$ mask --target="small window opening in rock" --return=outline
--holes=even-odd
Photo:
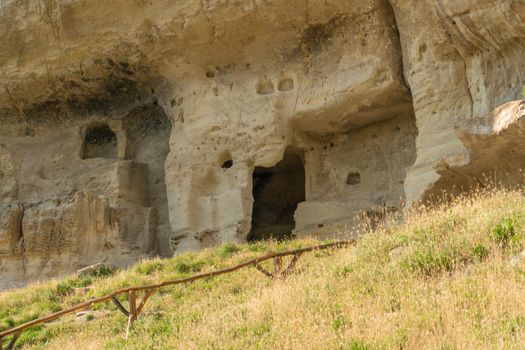
[[[228,169],[232,167],[234,163],[233,160],[233,158],[231,154],[228,150],[223,150],[219,155],[218,164],[224,169]]]
[[[223,162],[222,167],[222,168],[227,169],[231,168],[233,165],[233,160],[229,159],[231,160],[227,160]]]
[[[294,80],[292,79],[287,79],[289,78],[279,81],[278,88],[279,91],[290,91],[294,89]]]
[[[118,153],[117,146],[117,135],[110,129],[108,125],[104,124],[92,127],[87,130],[83,146],[82,159],[97,158],[116,158]]]
[[[348,181],[346,181],[348,185],[356,185],[360,183],[361,181],[360,173],[356,172],[350,172],[348,175],[347,180]]]
[[[25,128],[24,131],[24,135],[27,136],[34,137],[35,135],[35,130],[31,128]]]
[[[289,147],[284,154],[283,160],[272,167],[256,167],[253,174],[253,186],[252,193],[254,201],[252,215],[252,224],[250,233],[247,237],[248,241],[254,241],[268,239],[272,238],[277,239],[286,239],[292,237],[292,232],[295,227],[294,215],[299,203],[305,201],[305,181],[304,156],[302,151],[295,148]]]
[[[273,94],[275,90],[274,86],[272,82],[268,80],[263,80],[259,82],[256,87],[256,93],[262,95],[264,95]]]

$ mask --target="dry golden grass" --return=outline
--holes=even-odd
[[[525,241],[525,195],[520,191],[489,191],[476,193],[439,208],[417,208],[408,213],[405,224],[396,226],[388,225],[364,236],[355,247],[303,255],[298,264],[299,271],[284,281],[272,282],[253,268],[183,286],[167,288],[150,299],[141,318],[136,322],[129,339],[124,339],[125,318],[109,303],[98,308],[113,310],[86,322],[74,321],[74,317],[51,323],[24,336],[22,342],[27,349],[70,349],[85,348],[134,349],[452,349],[523,348],[525,343],[525,276],[520,268],[511,266],[510,260],[523,249]],[[317,244],[314,239],[280,243],[261,243],[254,245],[224,245],[216,249],[187,254],[173,259],[143,261],[132,268],[112,276],[86,281],[72,278],[0,294],[0,329],[49,312],[60,305],[70,305],[124,286],[168,279],[228,266],[271,250],[285,249]],[[75,294],[73,286],[90,284],[91,290]]]

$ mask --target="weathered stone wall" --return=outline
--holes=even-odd
[[[113,1],[14,0],[0,2],[0,27],[4,36],[0,52],[0,287],[67,273],[91,263],[105,261],[124,266],[141,257],[158,254],[166,256],[227,241],[243,241],[257,236],[251,213],[277,236],[306,233],[330,238],[337,230],[351,228],[361,213],[396,209],[447,190],[481,183],[482,174],[505,168],[507,185],[519,183],[521,163],[519,147],[521,103],[501,105],[520,98],[525,79],[525,4],[521,1],[340,0],[166,1],[117,0]],[[301,164],[282,162],[290,150],[299,157]],[[277,192],[272,203],[267,192]]]
[[[404,189],[405,169],[414,163],[415,155],[415,140],[417,133],[414,123],[414,115],[408,114],[370,125],[344,134],[332,135],[310,146],[306,154],[307,193],[305,202],[300,204],[296,214],[296,227],[298,234],[316,234],[330,238],[335,236],[338,230],[350,230],[364,210],[375,211],[397,208],[402,208],[404,200]]]
[[[432,186],[440,177],[439,172],[447,168],[460,167],[469,162],[470,154],[455,132],[456,125],[462,121],[482,117],[503,103],[522,98],[522,90],[525,83],[525,62],[517,57],[523,57],[525,46],[525,4],[521,1],[476,1],[472,0],[456,1],[446,1],[392,0],[402,45],[405,76],[412,93],[418,128],[416,163],[408,172],[405,188],[408,201],[413,202],[424,196],[435,194],[442,189]]]
[[[171,255],[171,250],[162,247],[169,246],[170,234],[167,213],[167,202],[163,163],[169,150],[169,137],[170,123],[159,107],[154,105],[135,109],[119,117],[93,117],[56,122],[36,121],[5,126],[0,132],[2,138],[1,153],[2,165],[0,201],[0,271],[4,277],[1,284],[7,286],[18,285],[32,279],[50,277],[69,272],[97,261],[103,261],[117,265],[126,265],[151,254]],[[89,135],[102,128],[113,135],[115,143],[109,145],[103,135],[89,142]],[[93,153],[85,149],[98,147],[101,151]]]

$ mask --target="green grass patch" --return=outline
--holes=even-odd
[[[124,336],[127,319],[110,303],[94,306],[91,322],[78,321],[67,317],[35,328],[23,334],[20,345],[27,349],[99,348],[114,349],[209,349],[270,349],[289,348],[322,349],[416,349],[423,348],[450,349],[521,348],[525,341],[525,275],[510,263],[516,252],[523,248],[523,219],[525,215],[525,195],[518,191],[498,191],[454,201],[450,206],[416,211],[408,214],[405,224],[378,229],[362,237],[354,247],[303,254],[297,264],[297,270],[284,281],[271,281],[252,267],[228,274],[162,289],[151,297],[127,340]],[[258,242],[247,244],[225,243],[217,247],[165,259],[144,260],[129,269],[114,274],[86,277],[71,277],[0,294],[0,329],[6,329],[96,296],[104,295],[123,287],[156,283],[231,266],[271,251],[290,250],[322,243],[309,239],[284,242]],[[119,298],[127,306],[126,294]],[[263,265],[271,268],[271,260]]]

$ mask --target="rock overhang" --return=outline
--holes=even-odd
[[[165,105],[169,105],[180,90],[211,88],[215,85],[225,88],[234,81],[244,80],[255,86],[262,80],[274,80],[275,88],[285,79],[295,78],[297,99],[295,115],[298,126],[307,130],[318,130],[316,119],[328,119],[326,131],[336,131],[342,127],[354,128],[391,116],[387,109],[397,107],[398,99],[409,103],[410,97],[402,79],[400,47],[393,14],[386,1],[371,1],[365,6],[356,6],[351,2],[334,1],[322,4],[293,1],[259,1],[244,3],[213,1],[203,2],[185,1],[169,6],[166,2],[120,1],[113,2],[59,1],[40,4],[27,1],[5,4],[2,13],[6,40],[0,52],[3,80],[0,96],[4,116],[15,113],[25,115],[60,106],[72,113],[90,113],[114,111],[118,107],[133,104],[155,85],[157,95],[163,95]],[[334,77],[339,72],[352,71],[351,75],[339,74],[340,78]],[[371,116],[376,109],[381,117]],[[359,46],[358,52],[347,48]],[[327,82],[323,77],[332,77]]]

